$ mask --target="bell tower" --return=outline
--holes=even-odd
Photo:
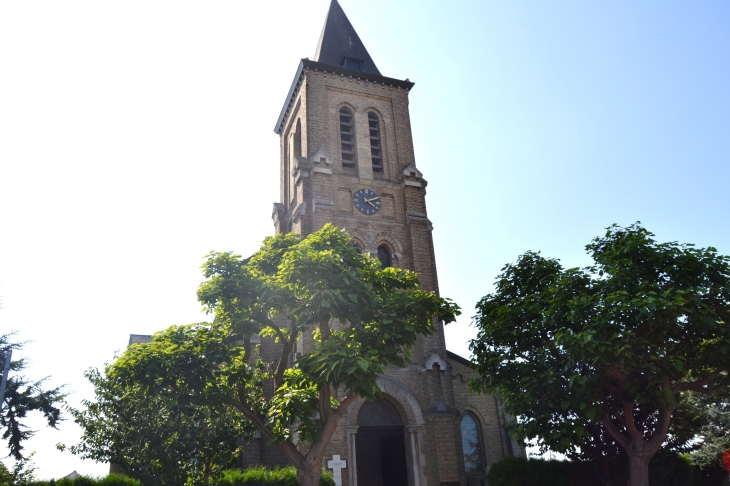
[[[385,264],[417,271],[423,288],[439,292],[432,236],[432,225],[427,216],[425,199],[427,182],[416,166],[408,107],[408,94],[415,84],[411,81],[394,79],[382,75],[337,1],[332,0],[313,60],[302,58],[274,130],[280,137],[280,201],[274,204],[273,218],[277,233],[293,231],[306,235],[330,222],[349,231],[362,251],[380,259]],[[435,351],[444,354],[443,340],[439,338]]]

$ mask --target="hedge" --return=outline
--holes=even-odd
[[[591,462],[567,461],[515,458],[506,458],[491,466],[486,478],[489,486],[624,486],[628,479],[628,465],[619,461],[605,462],[599,465]],[[725,475],[721,468],[703,470],[691,465],[686,457],[675,454],[657,455],[650,464],[650,484],[665,486],[720,486]]]
[[[226,471],[218,478],[211,479],[209,486],[297,486],[297,476],[296,469],[292,467],[269,469],[261,466],[244,470],[232,470]],[[112,474],[106,477],[97,479],[84,476],[73,479],[64,479],[26,483],[22,486],[145,486],[139,481],[119,474]],[[319,486],[336,486],[331,472],[324,471]],[[1,486],[14,486],[12,485],[0,485]]]
[[[115,474],[111,474],[103,478],[95,479],[84,475],[74,479],[64,479],[45,481],[35,481],[27,484],[30,486],[143,486],[140,481],[121,475]]]
[[[211,481],[211,486],[297,486],[297,475],[295,467],[289,467],[274,469],[269,469],[262,467],[256,468],[249,468],[245,470],[233,470],[225,471],[221,477],[215,481]],[[320,486],[335,486],[334,479],[332,473],[328,471],[324,471],[320,482]]]

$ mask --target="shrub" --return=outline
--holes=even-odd
[[[489,486],[594,486],[596,479],[592,471],[583,464],[565,461],[547,461],[540,459],[529,459],[511,457],[502,460],[491,466],[487,476]]]
[[[224,472],[219,479],[211,482],[211,486],[297,486],[297,473],[294,467],[287,467],[272,469],[268,469],[262,466],[247,469],[243,471],[239,470],[229,470]],[[334,486],[334,479],[331,472],[324,471],[320,482],[320,486]]]

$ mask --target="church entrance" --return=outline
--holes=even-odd
[[[398,412],[385,400],[379,399],[374,402],[365,402],[360,409],[357,422],[358,428],[355,438],[356,446],[357,480],[358,486],[408,486],[406,457],[404,435],[404,428]]]

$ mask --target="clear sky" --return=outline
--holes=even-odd
[[[102,365],[125,347],[130,333],[148,334],[171,325],[205,320],[195,297],[203,256],[212,249],[251,254],[272,230],[271,207],[278,198],[278,137],[272,132],[300,58],[313,56],[330,0],[248,1],[38,1],[0,2],[0,324],[0,332],[17,331],[17,339],[31,341],[21,354],[33,361],[26,374],[37,379],[50,374],[48,385],[67,384],[72,406],[92,395],[82,371]],[[526,250],[539,250],[571,267],[587,265],[584,245],[614,222],[625,226],[639,220],[661,240],[691,242],[730,254],[730,195],[730,3],[726,1],[529,1],[341,0],[341,4],[383,75],[415,81],[409,100],[417,164],[429,182],[427,204],[432,219],[441,292],[464,307],[460,321],[447,327],[447,347],[467,357],[474,303],[488,292],[501,267]],[[57,431],[43,430],[29,443],[42,479],[77,471],[100,475],[108,468],[56,451],[55,443],[73,444],[81,432],[68,420]]]

